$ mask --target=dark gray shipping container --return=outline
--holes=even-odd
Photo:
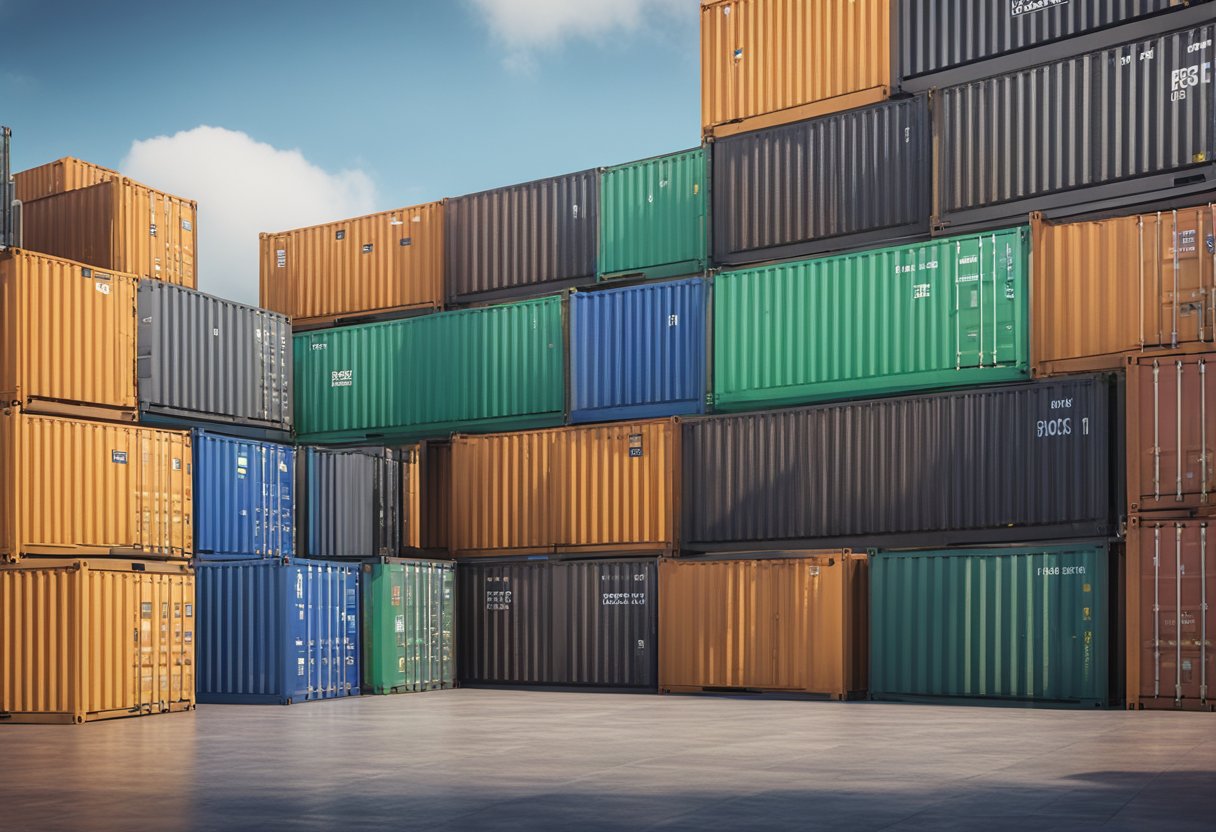
[[[11,158],[10,154],[11,134],[11,128],[0,126],[0,248],[17,245],[15,238],[13,201],[15,197],[14,185],[11,180]]]
[[[1216,187],[1216,83],[1212,65],[1216,24],[1208,24],[1019,72],[942,90],[935,99],[934,120],[938,156],[935,231],[946,233],[993,228],[1024,219],[1033,210],[1058,218],[1209,191]]]
[[[711,143],[713,238],[714,259],[717,265],[737,265],[797,257],[926,235],[930,227],[932,176],[930,118],[926,97],[921,96],[724,138]]]
[[[1103,537],[1118,533],[1122,503],[1121,424],[1121,383],[1112,376],[1084,376],[1000,387],[691,420],[683,423],[683,547],[691,552],[756,548],[757,544],[794,548],[883,546],[893,548],[1040,540],[1081,536]]]
[[[157,423],[224,424],[240,433],[268,439],[288,439],[293,426],[291,329],[289,320],[281,315],[157,280],[140,280],[138,292],[138,395],[143,419]]]
[[[562,561],[462,562],[457,569],[457,602],[459,613],[457,628],[459,680],[464,684],[543,686],[591,686],[657,690],[657,561],[653,559],[610,559],[589,561]]]
[[[599,175],[593,169],[445,200],[445,264],[448,302],[453,305],[508,298],[520,298],[596,282],[599,196]]]
[[[361,448],[335,449],[304,447],[297,461],[297,541],[301,557],[330,559],[396,556],[401,553],[402,505],[402,468],[400,452],[385,448]]]

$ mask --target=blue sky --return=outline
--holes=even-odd
[[[13,155],[17,170],[70,154],[121,170],[152,185],[200,200],[200,288],[249,301],[256,296],[256,233],[394,207],[694,146],[699,136],[698,0],[400,0],[396,2],[275,2],[208,0],[196,3],[0,0],[0,121],[14,130]]]

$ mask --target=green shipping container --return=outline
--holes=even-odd
[[[444,437],[453,432],[480,432],[538,428],[562,424],[565,404],[562,298],[553,296],[521,302],[435,314],[395,321],[307,332],[294,337],[296,412],[299,441],[308,443],[372,441],[381,444]]]
[[[676,277],[702,273],[707,267],[707,220],[706,167],[704,151],[700,148],[603,169],[601,180],[599,279]]]
[[[714,401],[718,410],[746,410],[835,399],[862,398],[902,392],[1014,381],[1028,377],[1028,284],[1029,228],[1020,228],[718,274],[713,281]]]
[[[454,563],[386,558],[378,561],[364,563],[362,584],[363,686],[364,693],[383,694],[445,689],[455,687],[455,663],[453,622],[454,600]]]
[[[870,684],[873,699],[970,699],[1058,705],[1107,706],[1110,701],[1111,681],[1109,671],[1113,651],[1109,575],[1118,573],[1108,543],[1049,547],[873,553],[870,559],[871,605]]]

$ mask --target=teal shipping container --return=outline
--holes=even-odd
[[[719,411],[742,410],[1020,380],[1029,377],[1028,291],[1029,229],[1024,227],[718,274],[713,281],[714,401]]]
[[[1111,620],[1110,579],[1119,573],[1112,544],[1091,542],[1039,547],[872,553],[870,560],[871,605],[870,686],[873,699],[981,700],[1014,704],[1103,707],[1110,705],[1116,630]]]
[[[599,279],[650,278],[689,276],[704,272],[707,266],[707,180],[705,152],[698,148],[603,169],[601,176]]]
[[[365,562],[362,566],[363,689],[365,693],[382,694],[436,690],[455,687],[454,606],[454,562],[385,558]]]
[[[294,346],[298,440],[302,443],[351,442],[393,443],[445,437],[452,432],[484,432],[539,428],[562,424],[565,406],[565,366],[562,298],[553,296],[520,302],[435,314],[395,321],[314,331],[295,335]]]

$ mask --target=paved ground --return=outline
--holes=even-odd
[[[545,692],[460,690],[440,693],[279,706],[201,706],[196,713],[107,722],[78,727],[0,726],[0,828],[7,830],[158,830],[568,829],[747,830],[784,829],[928,830],[1167,829],[1212,831],[1216,826],[1216,714],[1080,712]]]

